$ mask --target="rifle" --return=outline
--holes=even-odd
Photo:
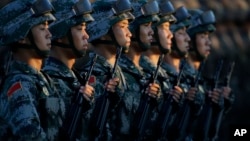
[[[96,105],[94,109],[92,118],[93,118],[92,122],[91,123],[91,127],[90,127],[92,131],[92,137],[94,141],[98,141],[102,140],[103,133],[104,129],[106,123],[110,108],[110,100],[109,98],[110,92],[108,92],[105,88],[102,99],[98,101],[96,101]],[[118,62],[122,53],[122,47],[118,47],[120,48],[117,48],[116,58],[114,66],[111,72],[111,73],[107,79],[108,80],[112,79],[115,77],[116,69],[117,71]]]
[[[224,107],[220,112],[215,122],[216,123],[215,128],[215,134],[212,139],[214,141],[216,141],[217,140],[219,131],[223,116],[224,112]],[[224,82],[224,85],[228,87],[229,87],[232,74],[232,73],[234,69],[235,63],[233,60],[233,63],[232,61],[228,67],[226,75]]]
[[[64,123],[63,130],[64,130],[66,134],[66,138],[70,141],[76,140],[76,130],[81,123],[80,123],[82,115],[82,113],[86,112],[90,107],[89,102],[83,97],[82,93],[79,92],[78,91],[74,102],[72,102],[68,116],[65,121],[65,125]],[[87,84],[90,77],[98,56],[96,53],[92,61],[91,66],[86,75],[84,79],[81,78],[83,77],[77,76],[80,74],[75,73],[78,79],[79,80],[80,80],[81,85],[85,86]]]
[[[201,129],[203,130],[202,133],[204,133],[204,139],[202,140],[209,140],[209,132],[212,119],[213,111],[213,104],[211,100],[209,98],[209,102],[208,105],[205,105],[204,110],[206,114],[204,121],[204,127]],[[219,84],[220,73],[221,73],[222,68],[223,64],[223,60],[220,60],[218,63],[217,68],[216,66],[216,70],[213,80],[213,85],[212,89],[214,88],[218,88]]]
[[[172,95],[168,94],[165,94],[164,97],[165,99],[159,115],[159,120],[156,122],[158,122],[157,127],[157,135],[159,132],[159,140],[166,140],[168,132],[169,124],[168,124],[170,120],[171,115],[173,108],[173,100]],[[181,66],[180,71],[174,82],[173,87],[175,86],[179,86],[180,84],[181,78],[184,71],[184,69],[187,63],[185,61]]]
[[[183,104],[182,106],[183,108],[179,111],[179,115],[176,117],[180,119],[176,119],[175,124],[173,125],[177,125],[173,127],[174,133],[177,134],[177,138],[179,137],[183,137],[185,134],[188,127],[188,124],[191,125],[190,122],[191,110],[192,102],[186,99]],[[202,73],[205,67],[206,60],[203,60],[200,65],[198,69],[198,71],[195,77],[193,83],[192,81],[191,87],[198,88],[199,82],[202,76]]]
[[[152,98],[146,94],[146,88],[148,87],[145,87],[144,92],[143,90],[141,101],[139,105],[138,109],[135,116],[135,121],[131,130],[132,130],[132,135],[135,140],[142,140],[144,135],[145,127],[146,126],[149,115],[155,101],[156,100]],[[163,61],[164,55],[165,54],[161,54],[159,58],[157,63],[157,67],[148,83],[148,85],[151,83],[155,83],[156,80],[158,76],[159,70],[160,67]]]

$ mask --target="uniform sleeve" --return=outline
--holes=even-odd
[[[36,140],[40,141],[41,140],[46,140],[46,136],[43,130],[40,125],[40,122],[37,109],[35,105],[35,101],[32,95],[35,95],[34,86],[27,82],[17,82],[11,86],[10,87],[7,91],[6,95],[7,107],[5,118],[10,126],[12,132],[14,136],[18,138],[20,140],[32,140],[32,141]]]

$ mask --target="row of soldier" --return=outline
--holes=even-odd
[[[212,11],[188,10],[183,6],[175,9],[169,0],[132,1],[126,0],[108,1],[100,0],[91,4],[88,0],[31,0],[16,0],[6,3],[0,10],[1,20],[1,45],[7,48],[5,55],[7,61],[4,65],[4,74],[1,78],[0,113],[0,140],[84,140],[111,140],[115,141],[140,140],[150,141],[165,140],[171,141],[182,140],[216,140],[220,124],[222,118],[233,102],[233,96],[229,83],[231,71],[227,74],[228,84],[222,84],[218,81],[223,64],[219,64],[213,82],[203,79],[202,74],[203,68],[211,49],[210,33],[215,31],[215,18]]]

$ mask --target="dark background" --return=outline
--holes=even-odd
[[[236,126],[239,127],[242,125],[245,126],[250,127],[250,61],[250,0],[185,0],[171,0],[175,7],[178,7],[182,5],[186,6],[188,8],[199,8],[203,10],[213,10],[216,16],[217,22],[216,26],[217,30],[211,36],[213,47],[210,57],[208,58],[208,62],[206,70],[211,72],[215,70],[215,68],[218,59],[224,58],[227,63],[233,60],[236,62],[230,85],[235,93],[235,101],[232,108],[223,120],[220,131],[220,136],[219,141],[229,141],[231,136],[231,128]],[[248,131],[250,135],[250,128]],[[238,138],[238,141],[242,139]]]

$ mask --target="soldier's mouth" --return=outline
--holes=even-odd
[[[46,45],[49,46],[47,47],[51,48],[51,43],[50,43]]]

